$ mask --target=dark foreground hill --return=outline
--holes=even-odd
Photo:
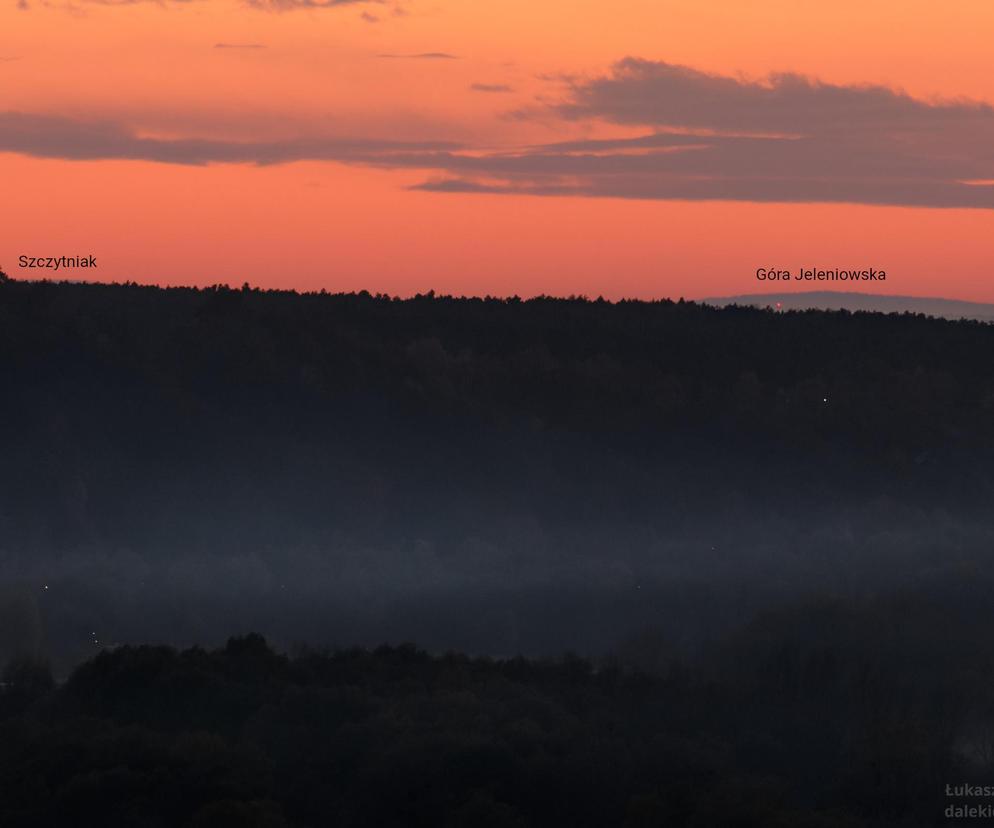
[[[428,295],[403,301],[377,296],[17,282],[0,282],[0,459],[1,653],[51,652],[63,666],[112,641],[217,642],[236,628],[261,629],[283,645],[298,639],[336,646],[415,638],[430,647],[497,653],[603,652],[633,630],[664,625],[682,645],[697,646],[765,605],[815,590],[844,595],[928,583],[945,572],[988,571],[994,540],[994,326],[905,315],[765,311],[668,302],[609,302],[580,299],[458,299]]]
[[[0,822],[7,828],[62,826],[144,826],[408,828],[604,828],[752,826],[756,828],[841,828],[959,824],[943,820],[946,807],[984,804],[983,796],[949,797],[945,786],[990,784],[991,762],[991,658],[970,658],[965,641],[988,628],[990,608],[962,600],[947,611],[936,612],[918,599],[853,608],[830,604],[765,617],[697,662],[668,661],[651,674],[640,671],[624,655],[597,664],[572,656],[549,661],[471,659],[452,654],[434,658],[410,646],[284,657],[273,652],[259,635],[236,639],[214,652],[143,647],[105,652],[80,666],[58,690],[42,667],[23,660],[8,667],[0,694]],[[934,638],[943,627],[955,635]]]

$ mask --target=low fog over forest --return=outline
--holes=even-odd
[[[216,646],[233,634],[257,630],[278,648],[360,646],[413,640],[433,653],[451,649],[492,656],[554,655],[570,649],[596,658],[650,637],[681,656],[718,644],[763,613],[813,601],[865,608],[866,602],[923,601],[983,607],[994,594],[994,325],[907,315],[815,311],[786,313],[665,301],[612,303],[581,298],[491,299],[312,294],[219,287],[205,290],[4,281],[0,285],[0,458],[0,661],[23,652],[51,660],[58,675],[107,647],[130,643]]]

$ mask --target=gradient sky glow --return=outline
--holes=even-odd
[[[0,14],[0,265],[15,278],[54,275],[17,269],[19,255],[94,254],[100,266],[85,278],[183,284],[226,282],[309,289],[533,295],[538,293],[685,298],[759,291],[756,267],[878,267],[889,276],[867,290],[994,302],[994,6],[985,0],[797,2],[793,0],[600,0],[406,0],[362,3],[321,0],[117,0],[5,0]]]

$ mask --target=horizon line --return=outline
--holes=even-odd
[[[601,294],[594,296],[583,293],[560,294],[540,293],[525,295],[516,294],[442,293],[432,288],[408,294],[396,294],[364,288],[349,290],[310,289],[289,287],[265,287],[245,281],[240,285],[222,282],[201,285],[112,280],[106,281],[81,279],[19,278],[5,274],[8,283],[39,285],[68,285],[90,287],[119,287],[161,290],[184,290],[202,292],[219,291],[289,294],[300,296],[359,297],[404,301],[424,299],[478,301],[525,302],[539,300],[551,300],[611,304],[693,304],[720,309],[733,306],[762,309],[751,303],[739,304],[734,300],[747,300],[760,301],[768,296],[772,302],[784,297],[826,296],[837,297],[859,297],[879,299],[927,301],[969,305],[994,310],[994,303],[946,296],[929,296],[910,294],[875,293],[852,290],[827,290],[783,291],[701,296],[658,296],[649,298],[628,296],[611,299]],[[808,308],[782,308],[783,312],[799,312],[807,310],[837,312],[843,309]],[[860,310],[847,312],[878,313],[903,313],[899,311]],[[726,306],[716,306],[715,302],[725,302]]]

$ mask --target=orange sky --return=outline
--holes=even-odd
[[[739,0],[587,0],[414,0],[273,11],[233,0],[117,4],[4,0],[0,13],[0,111],[122,125],[141,138],[276,141],[306,136],[459,143],[471,154],[588,137],[635,136],[653,130],[594,119],[564,120],[545,106],[569,96],[562,78],[588,79],[608,75],[614,62],[630,55],[733,78],[760,79],[772,72],[792,72],[844,86],[873,83],[904,90],[916,98],[994,101],[994,5],[984,0],[933,2]],[[886,268],[889,278],[869,290],[994,301],[994,210],[835,203],[774,203],[411,191],[410,187],[452,172],[312,159],[260,166],[250,163],[183,164],[121,158],[36,157],[22,148],[0,153],[0,265],[14,277],[53,275],[17,269],[19,255],[94,254],[100,267],[86,278],[177,283],[250,282],[265,286],[411,293],[432,288],[441,292],[695,297],[760,291],[756,267],[868,267]],[[403,57],[442,51],[454,60]],[[512,91],[473,91],[473,83]]]

